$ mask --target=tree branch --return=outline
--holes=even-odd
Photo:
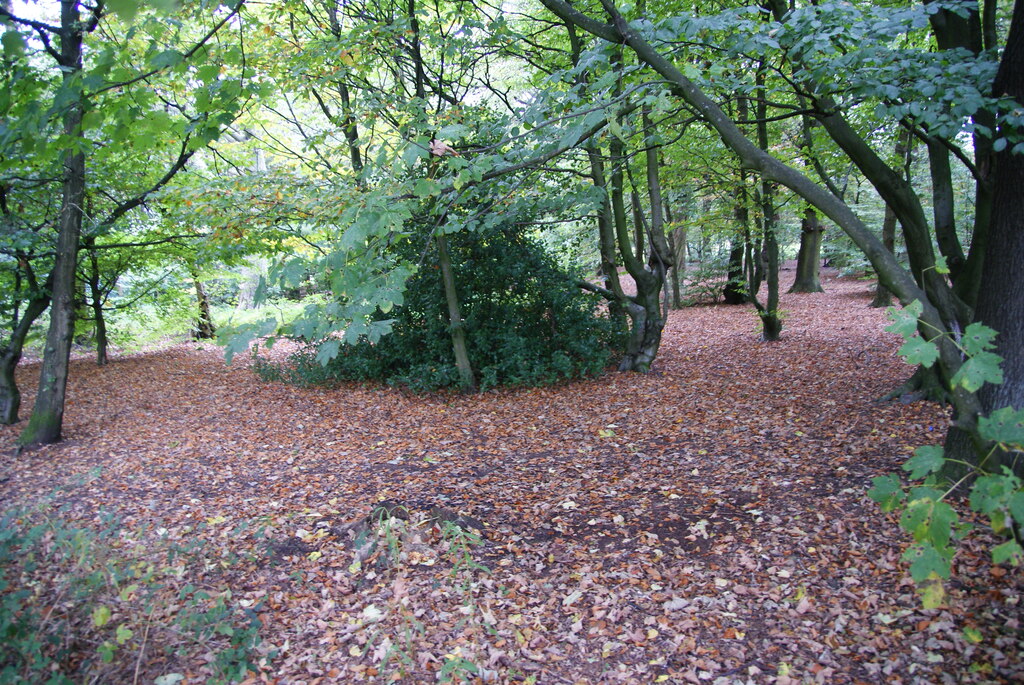
[[[236,15],[244,4],[245,0],[240,0],[223,19],[219,22],[198,42],[188,51],[183,54],[182,61],[188,60],[214,36],[230,19]],[[169,67],[159,67],[122,82],[107,85],[93,92],[90,97],[112,90],[125,87],[146,79],[168,68]]]
[[[177,160],[172,166],[153,186],[118,206],[97,226],[97,232],[110,226],[128,212],[144,203],[148,196],[168,183],[185,165],[190,158],[195,154],[196,150],[187,150],[189,139],[187,136],[182,144]]]

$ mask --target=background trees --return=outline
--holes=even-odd
[[[562,249],[562,269],[584,269],[565,296],[581,288],[605,299],[610,324],[624,333],[619,369],[645,371],[655,365],[663,322],[690,290],[754,305],[767,341],[784,334],[778,305],[780,262],[800,256],[795,291],[816,291],[817,241],[836,266],[868,267],[902,303],[922,302],[921,337],[939,343],[938,365],[918,376],[957,407],[957,423],[971,435],[981,409],[953,341],[972,319],[991,228],[994,156],[1019,147],[1019,117],[1011,98],[991,88],[1008,19],[997,6],[933,2],[899,8],[860,3],[638,6],[621,11],[611,2],[570,4],[555,0],[517,8],[450,2],[307,2],[292,0],[255,7],[186,7],[173,17],[148,11],[116,17],[66,1],[57,24],[4,10],[6,83],[0,205],[4,218],[3,300],[9,333],[4,349],[5,421],[18,414],[13,372],[33,322],[49,309],[50,331],[37,415],[24,434],[27,443],[57,439],[63,380],[77,312],[90,311],[102,360],[106,309],[132,305],[126,290],[175,270],[195,298],[196,333],[212,334],[205,282],[258,252],[273,257],[265,274],[253,263],[250,288],[257,306],[271,297],[293,298],[287,308],[266,316],[240,311],[221,331],[230,356],[271,333],[317,344],[316,360],[327,365],[350,344],[371,350],[408,312],[405,288],[437,271],[451,347],[445,358],[464,388],[486,385],[470,351],[487,326],[473,316],[481,290],[469,287],[475,256],[511,219],[525,240]]]
[[[157,14],[126,12],[123,19],[107,14],[104,5],[84,9],[76,0],[62,0],[57,23],[20,16],[4,8],[0,13],[8,27],[3,39],[10,97],[5,99],[5,126],[0,163],[4,201],[5,251],[15,261],[11,301],[27,298],[28,306],[20,313],[15,303],[7,359],[16,363],[27,328],[20,323],[42,313],[43,297],[50,299],[49,324],[37,399],[21,440],[23,444],[54,442],[60,438],[68,363],[79,304],[77,274],[83,235],[90,258],[94,258],[103,238],[183,170],[196,151],[211,142],[233,120],[254,88],[246,80],[242,46],[215,44],[216,34],[236,16],[240,5],[212,14],[198,7],[183,11],[184,23]],[[89,278],[97,308],[101,297],[98,257]],[[7,383],[6,420],[16,419],[16,390]],[[38,295],[41,264],[50,270],[43,293]],[[103,320],[97,313],[96,322],[103,340]],[[40,252],[53,262],[34,259]]]

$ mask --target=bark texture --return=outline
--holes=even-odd
[[[461,314],[449,252],[447,238],[444,234],[439,234],[436,239],[439,255],[439,262],[449,315],[450,329],[456,365],[460,380],[460,386],[463,391],[468,392],[474,391],[476,387],[475,377],[469,357],[466,342],[465,326]]]
[[[16,382],[16,369],[21,359],[25,340],[33,323],[46,310],[50,302],[48,282],[43,289],[34,291],[31,295],[24,313],[14,326],[7,345],[0,348],[0,424],[11,425],[18,421],[21,399],[21,394]]]
[[[811,208],[807,208],[801,222],[801,239],[797,262],[797,271],[794,283],[789,292],[794,293],[812,293],[823,292],[820,280],[821,247],[824,229],[815,211]]]

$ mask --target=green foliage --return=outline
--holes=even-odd
[[[876,477],[868,494],[886,512],[901,510],[900,526],[913,536],[915,543],[903,556],[910,564],[910,574],[920,588],[923,605],[927,608],[939,607],[944,598],[942,580],[949,578],[955,547],[950,544],[969,529],[959,524],[958,515],[945,500],[962,482],[973,478],[968,502],[972,510],[986,517],[995,533],[1010,538],[991,549],[993,564],[1010,563],[1016,567],[1024,561],[1021,536],[1024,531],[1024,482],[1007,467],[994,473],[985,465],[997,450],[1024,453],[1024,411],[1010,407],[1004,407],[978,418],[977,436],[990,445],[989,457],[980,460],[978,465],[969,464],[969,475],[948,489],[940,488],[939,477],[946,460],[942,446],[921,446],[903,466],[912,480],[925,479],[922,486],[906,489],[895,474]],[[973,323],[956,343],[966,358],[951,382],[973,392],[987,382],[1001,384],[1003,377],[1000,365],[1002,359],[991,351],[996,332],[978,323]],[[906,341],[900,352],[909,363],[934,362],[938,355],[937,342],[920,338],[917,329],[922,307],[916,300],[901,311],[890,310],[891,324],[885,329],[901,335]]]
[[[451,254],[466,333],[469,355],[483,390],[499,386],[537,386],[600,373],[608,363],[612,338],[608,321],[597,313],[595,299],[580,292],[573,278],[563,272],[525,231],[511,223],[449,236]],[[366,323],[364,330],[387,326],[391,334],[374,339],[368,334],[353,345],[341,345],[338,339],[329,338],[294,356],[286,367],[258,364],[256,369],[265,378],[286,380],[302,384],[321,384],[345,380],[386,382],[422,392],[458,386],[459,380],[453,357],[448,314],[439,268],[427,266],[409,280],[400,306]],[[422,249],[422,244],[411,240],[407,247]]]
[[[137,535],[110,518],[100,531],[78,526],[42,504],[34,510],[10,509],[0,514],[0,639],[5,647],[0,652],[0,683],[44,682],[53,683],[129,681],[141,657],[164,650],[168,659],[192,660],[209,655],[212,672],[209,683],[227,683],[243,680],[252,668],[260,625],[251,609],[242,609],[232,602],[230,590],[198,589],[190,584],[181,585],[200,548],[184,549],[162,543],[148,549],[123,544]],[[168,683],[181,674],[169,673],[160,677]]]
[[[909,460],[903,465],[903,469],[910,472],[910,478],[914,480],[921,479],[932,473],[938,472],[942,467],[944,463],[943,451],[939,446],[930,445],[919,447],[915,452],[915,456]]]
[[[983,438],[1000,444],[1005,450],[1014,445],[1024,445],[1024,409],[1016,409],[1009,407],[1003,407],[993,412],[987,417],[980,417],[979,422],[979,433]]]
[[[723,258],[717,258],[699,264],[696,270],[687,272],[686,279],[681,288],[681,301],[684,306],[691,306],[714,303],[721,300],[724,287],[727,283],[727,260]]]

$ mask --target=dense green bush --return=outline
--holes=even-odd
[[[608,364],[614,341],[608,320],[598,312],[598,300],[580,291],[573,276],[563,271],[535,240],[514,224],[506,223],[480,231],[456,233],[449,236],[450,249],[470,356],[481,390],[499,386],[537,386],[599,373]],[[439,268],[428,260],[408,284],[403,305],[387,315],[394,319],[392,333],[372,344],[365,340],[354,346],[343,347],[339,355],[323,367],[316,359],[316,345],[294,355],[284,367],[258,362],[257,369],[263,377],[309,385],[344,380],[375,380],[404,386],[418,392],[458,386],[445,297]],[[422,248],[422,241],[408,249]]]

